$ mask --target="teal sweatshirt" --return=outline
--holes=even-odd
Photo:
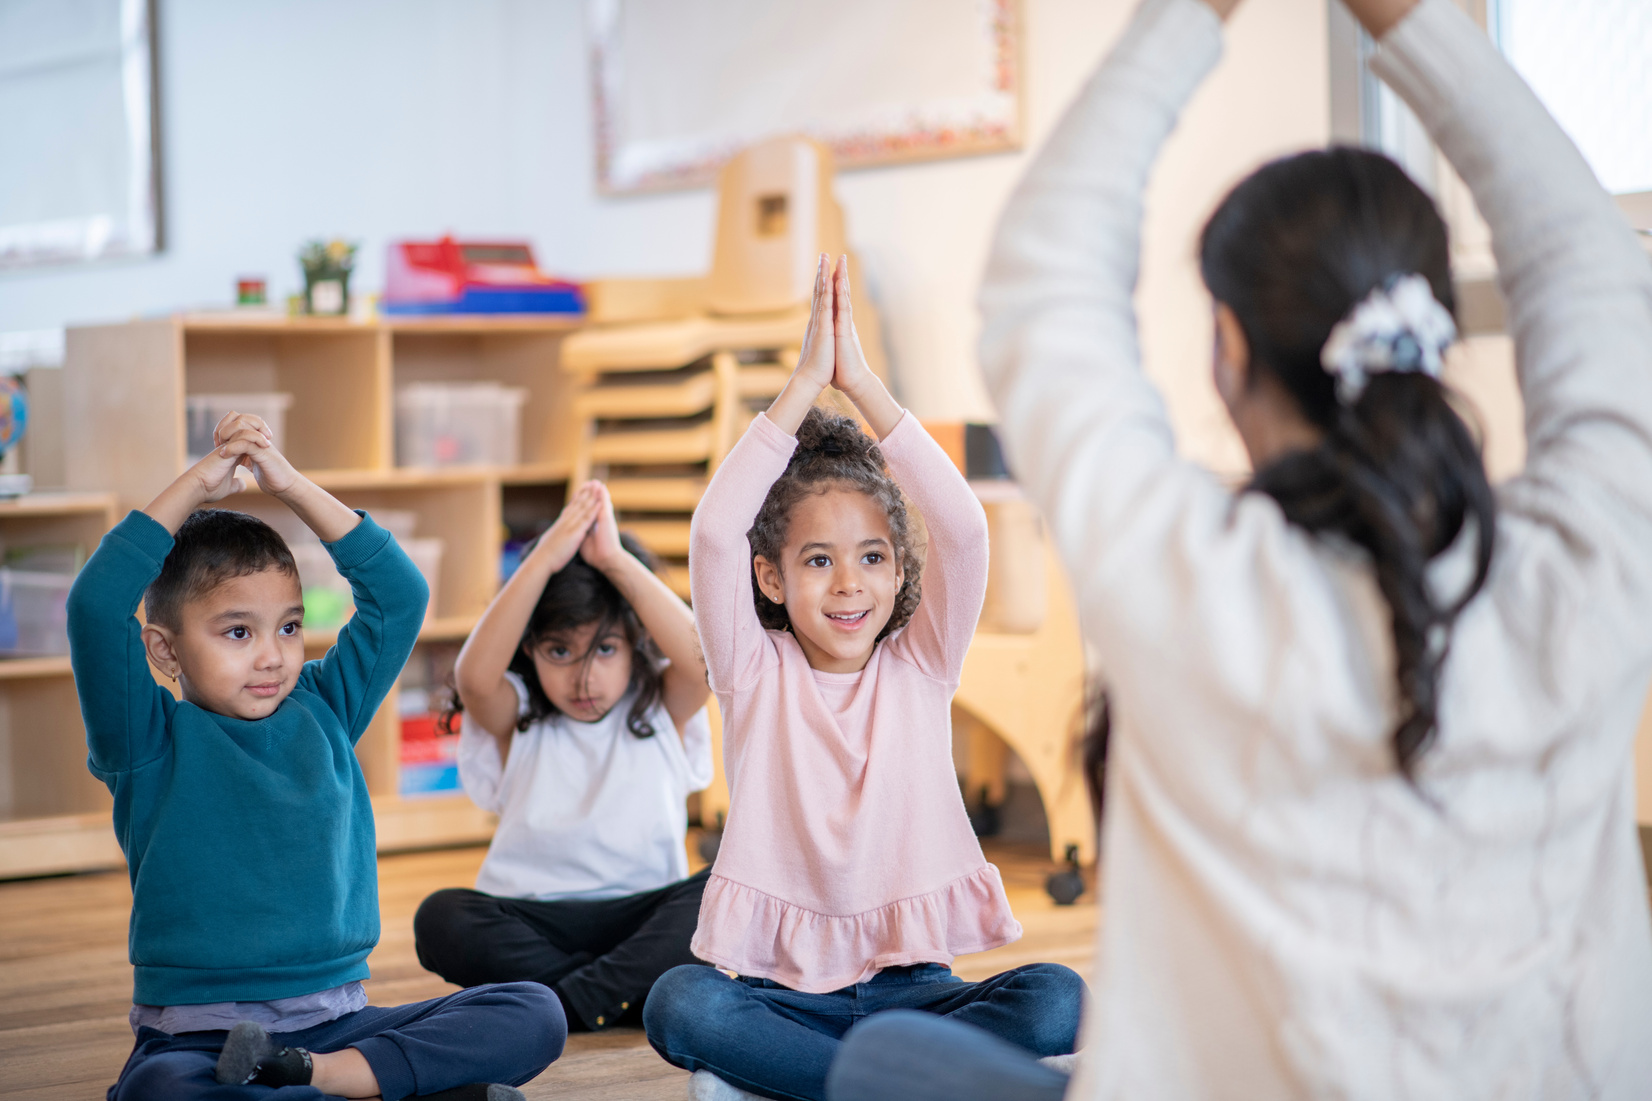
[[[420,573],[387,532],[367,517],[328,550],[356,596],[357,611],[323,659],[305,663],[294,690],[268,718],[249,722],[175,700],[151,675],[134,611],[174,543],[163,527],[141,512],[132,512],[104,538],[77,578],[67,602],[71,658],[89,746],[89,768],[114,793],[114,828],[127,859],[133,892],[128,951],[135,970],[134,1002],[160,1006],[277,999],[316,992],[369,977],[365,960],[379,936],[374,820],[364,778],[353,748],[407,661],[423,621],[429,591]]]

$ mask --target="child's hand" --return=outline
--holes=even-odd
[[[200,504],[216,502],[242,490],[245,485],[244,476],[239,474],[240,468],[251,466],[253,454],[271,448],[270,434],[261,419],[231,412],[220,421],[214,432],[214,450],[196,463],[189,472],[195,484],[196,496]]]
[[[621,542],[610,495],[606,486],[599,482],[590,482],[588,486],[594,486],[600,498],[601,506],[595,520],[580,546],[580,555],[592,566],[599,570],[606,572],[624,558],[628,553]]]
[[[273,437],[264,421],[253,415],[230,412],[219,422],[214,431],[215,454],[223,458],[235,458],[237,466],[248,468],[263,491],[279,498],[298,482],[299,476],[295,468],[273,445]]]
[[[806,380],[821,390],[832,384],[834,375],[833,284],[829,276],[826,254],[821,254],[818,260],[811,312],[801,347],[798,363],[792,377]]]
[[[237,474],[242,462],[239,451],[226,455],[215,449],[198,461],[183,477],[180,482],[188,481],[190,498],[189,507],[216,502],[245,489],[244,475]]]
[[[852,399],[858,401],[867,381],[876,379],[865,358],[853,320],[847,257],[841,254],[832,274],[834,308],[832,318],[835,355],[832,385]]]
[[[539,539],[530,553],[548,558],[551,572],[559,571],[570,562],[581,547],[605,506],[607,498],[605,488],[600,483],[593,481],[584,484],[572,495],[555,522]]]

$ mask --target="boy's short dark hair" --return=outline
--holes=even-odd
[[[225,509],[204,509],[193,512],[181,526],[160,573],[145,592],[145,614],[147,621],[178,631],[181,625],[182,605],[209,592],[228,579],[274,568],[295,578],[299,575],[291,549],[271,526],[251,514]]]

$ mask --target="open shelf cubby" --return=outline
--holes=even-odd
[[[61,654],[0,658],[0,876],[39,874],[120,858],[108,821],[112,801],[107,789],[87,771],[85,738],[68,656]],[[90,553],[115,520],[116,500],[110,493],[38,493],[0,502],[0,548],[75,547],[82,556]],[[101,832],[88,826],[101,821]]]

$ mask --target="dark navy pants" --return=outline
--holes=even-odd
[[[965,982],[939,963],[886,968],[867,981],[829,993],[814,994],[793,990],[765,978],[733,978],[708,966],[682,966],[667,972],[655,986],[644,1009],[644,1022],[650,1044],[670,1063],[691,1071],[705,1069],[741,1089],[781,1101],[824,1101],[828,1072],[847,1032],[874,1014],[897,1009],[915,1010],[971,1025],[1034,1057],[1071,1053],[1076,1044],[1084,985],[1077,973],[1056,963],[1026,965],[975,983]]]
[[[384,1101],[390,1101],[476,1082],[520,1085],[533,1079],[561,1054],[568,1030],[558,997],[542,984],[523,982],[471,988],[443,998],[395,1007],[370,1007],[305,1030],[272,1034],[282,1043],[324,1053],[355,1047],[366,1058],[378,1081]],[[116,1084],[107,1092],[107,1101],[320,1101],[327,1096],[312,1087],[225,1086],[217,1084],[213,1073],[227,1033],[220,1030],[169,1034],[148,1027],[139,1030],[135,1047]]]

